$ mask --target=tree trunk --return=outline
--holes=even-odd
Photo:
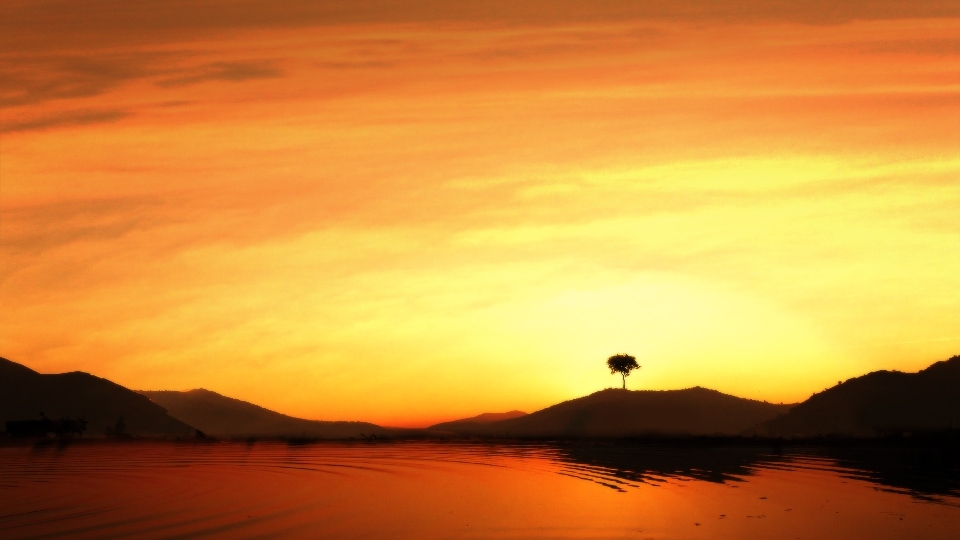
[[[625,389],[625,376],[626,375],[622,374],[621,373],[623,382],[623,387],[621,388]]]

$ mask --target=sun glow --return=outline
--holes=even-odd
[[[538,408],[619,383],[602,365],[608,355],[628,351],[644,366],[627,380],[631,389],[700,386],[771,401],[798,401],[838,380],[874,369],[915,369],[956,353],[960,342],[960,161],[957,125],[960,107],[955,18],[879,17],[821,24],[763,18],[736,23],[639,16],[581,21],[390,20],[211,29],[182,35],[155,28],[133,37],[112,26],[90,41],[70,36],[23,46],[6,36],[0,197],[2,253],[0,354],[42,371],[84,370],[141,389],[207,388],[298,416],[415,425],[488,411]]]

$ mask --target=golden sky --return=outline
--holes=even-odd
[[[86,371],[136,389],[209,389],[297,416],[416,426],[487,411],[533,410],[620,383],[604,366],[607,355],[633,353],[643,368],[627,379],[632,389],[668,389],[701,385],[748,398],[796,402],[843,379],[877,369],[915,370],[960,351],[960,5],[952,2],[694,2],[684,3],[566,0],[554,2],[248,1],[116,2],[8,1],[0,10],[0,354],[42,372]]]

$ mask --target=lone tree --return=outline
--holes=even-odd
[[[641,366],[637,364],[635,357],[625,354],[617,354],[608,358],[607,365],[610,369],[612,374],[620,374],[623,381],[623,389],[625,389],[625,377],[629,375],[632,370],[640,368]]]

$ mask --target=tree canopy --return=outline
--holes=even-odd
[[[625,390],[625,378],[633,370],[641,367],[636,361],[635,357],[627,354],[617,354],[608,358],[607,365],[611,371],[612,374],[620,374],[623,382],[623,387]]]

